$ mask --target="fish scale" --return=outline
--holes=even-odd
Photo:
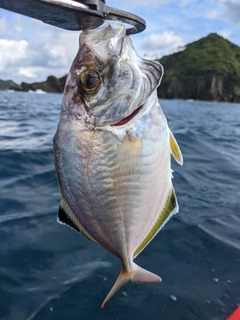
[[[64,93],[61,115],[54,141],[55,163],[62,198],[60,202],[58,219],[84,235],[89,239],[99,244],[122,260],[122,268],[116,281],[103,303],[102,307],[124,283],[130,280],[134,282],[161,282],[160,277],[136,265],[133,260],[156,235],[174,213],[178,213],[178,204],[172,184],[172,174],[170,160],[171,152],[180,165],[183,162],[181,152],[169,128],[158,101],[156,89],[160,82],[163,72],[162,66],[156,62],[143,59],[137,56],[123,24],[115,22],[97,29],[82,31],[79,49],[69,73]]]
[[[101,237],[104,237],[104,234],[107,233],[109,224],[109,216],[111,216],[112,224],[112,230],[111,235],[108,236],[108,241],[112,243],[111,238],[116,239],[117,235],[117,230],[119,230],[119,219],[115,219],[112,217],[119,217],[119,213],[117,207],[116,197],[113,185],[114,182],[113,173],[109,168],[113,167],[115,163],[115,159],[111,151],[109,155],[109,149],[113,149],[111,139],[105,137],[107,133],[102,131],[99,131],[94,133],[96,144],[91,150],[87,164],[87,178],[90,184],[85,184],[85,194],[90,195],[90,207],[82,209],[89,214],[92,212],[98,211],[98,215],[92,217],[92,227],[96,233],[97,231],[97,226],[101,224],[102,228],[102,232]],[[110,249],[114,252],[119,249],[115,247]],[[104,179],[103,176],[106,176],[107,183],[104,183]],[[101,145],[101,152],[97,152],[100,148]],[[108,131],[108,135],[113,136]],[[88,138],[85,135],[86,142]],[[96,240],[98,241],[98,236],[96,236]],[[106,163],[106,157],[108,160]],[[120,240],[119,243],[121,245]]]

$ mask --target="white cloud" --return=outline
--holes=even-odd
[[[217,9],[213,9],[211,10],[206,12],[206,18],[211,19],[218,19],[220,16],[220,11],[216,10]]]
[[[149,36],[144,38],[142,42],[142,47],[143,51],[157,54],[162,53],[166,53],[166,49],[169,53],[170,51],[174,51],[179,47],[180,47],[184,45],[183,41],[181,37],[176,35],[171,31],[165,31],[162,33],[156,34],[154,33]]]
[[[33,78],[37,77],[37,74],[30,68],[18,68],[18,74],[21,76],[29,78]]]
[[[189,4],[190,2],[194,2],[196,0],[182,0],[179,2],[181,6],[185,6]]]
[[[133,0],[124,1],[116,0],[107,0],[107,5],[134,13],[145,19],[147,23],[147,28],[143,33],[132,36],[137,53],[142,56],[146,54],[150,57],[157,57],[174,52],[178,47],[195,40],[211,32],[217,32],[237,44],[239,44],[239,25],[234,26],[233,22],[238,24],[240,17],[240,0],[148,0],[150,1],[142,0],[137,1]],[[62,76],[67,73],[77,51],[79,32],[67,31],[45,24],[37,20],[28,18],[15,14],[0,9],[0,79],[11,79],[19,83],[22,81],[32,82],[45,80],[49,75]],[[211,20],[206,20],[206,11],[209,11],[207,15]]]
[[[218,0],[218,1],[223,3],[236,5],[240,5],[240,4],[239,0]]]
[[[185,6],[189,3],[194,1],[196,0],[147,0],[149,1],[143,0],[137,0],[139,1],[133,0],[129,0],[124,3],[122,1],[116,0],[108,0],[107,3],[110,6],[112,6],[116,8],[121,8],[121,10],[124,6],[124,10],[129,10],[134,8],[135,7],[140,7],[138,6],[146,7],[155,6],[159,6],[167,4],[171,2],[175,2],[181,6]]]
[[[17,22],[15,26],[10,19],[0,19],[0,79],[11,79],[19,83],[22,81],[27,81],[32,82],[45,80],[50,75],[54,75],[58,77],[62,76],[67,73],[78,48],[78,42],[79,32],[71,32],[49,26],[38,21],[29,19],[16,15]]]
[[[14,40],[0,39],[0,71],[7,69],[18,63],[19,63],[26,58],[26,53],[28,44],[27,41],[23,40],[18,41]]]
[[[238,0],[218,0],[226,6],[226,10],[222,16],[223,18],[227,18],[228,19],[232,22],[238,24],[240,23],[240,1]]]
[[[219,34],[220,35],[227,39],[228,38],[231,36],[232,32],[232,31],[228,29],[224,29],[218,32]]]
[[[235,24],[240,24],[240,0],[217,0],[215,1],[222,5],[221,9],[217,10],[215,9],[208,12],[206,17],[210,19],[217,19],[226,20],[226,19]]]
[[[0,19],[0,34],[4,33],[6,28],[6,20],[4,17]]]

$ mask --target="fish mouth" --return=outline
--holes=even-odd
[[[114,124],[110,125],[113,126],[121,126],[126,124],[139,113],[140,110],[142,109],[143,105],[140,106],[136,109],[128,116],[122,119],[118,122]]]

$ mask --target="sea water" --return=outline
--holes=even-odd
[[[179,204],[180,210],[137,258],[137,264],[161,276],[163,280],[161,284],[140,284],[128,283],[107,303],[104,309],[100,309],[100,305],[112,286],[120,270],[120,261],[100,246],[92,243],[68,227],[58,224],[56,219],[60,197],[54,168],[52,142],[59,118],[62,94],[46,94],[46,95],[0,91],[0,320],[7,320],[78,320],[143,320],[147,319],[178,320],[224,320],[236,307],[240,300],[240,104],[175,100],[164,100],[160,101],[171,128],[181,148],[184,158],[184,166],[180,167],[172,160],[174,175],[173,181]]]

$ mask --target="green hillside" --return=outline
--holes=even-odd
[[[0,78],[0,90],[6,90],[19,88],[18,89],[21,87],[19,85],[15,83],[11,80],[1,80]]]
[[[206,37],[187,45],[185,50],[163,57],[159,60],[164,68],[164,75],[162,83],[158,89],[159,97],[166,98],[200,99],[205,100],[232,101],[240,101],[240,48],[217,34],[211,33]]]

